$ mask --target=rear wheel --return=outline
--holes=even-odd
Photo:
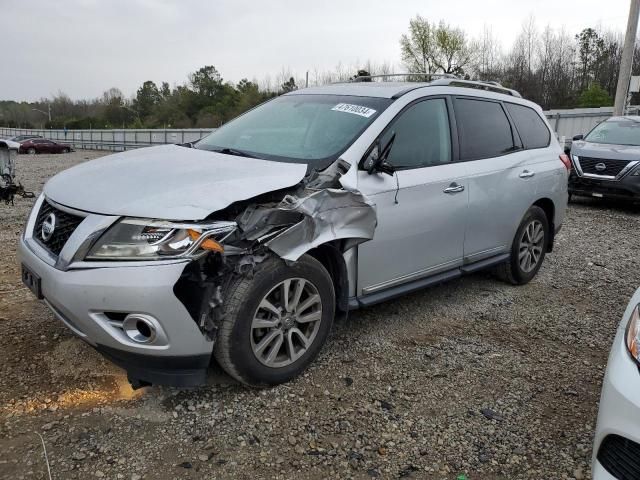
[[[533,279],[541,267],[547,250],[549,238],[549,223],[545,213],[540,207],[532,206],[525,215],[517,231],[512,244],[511,253],[509,261],[497,267],[496,272],[501,279],[515,285],[525,284]]]
[[[279,258],[271,258],[259,264],[253,277],[238,277],[225,291],[225,316],[219,331],[214,350],[215,359],[226,372],[241,382],[253,386],[265,386],[279,384],[295,378],[313,361],[320,351],[330,331],[335,311],[335,296],[332,280],[326,269],[314,258],[304,254],[296,263],[289,265]]]

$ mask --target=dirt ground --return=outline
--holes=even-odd
[[[355,313],[336,323],[326,348],[312,367],[298,380],[269,390],[250,390],[236,384],[213,367],[208,386],[190,391],[153,387],[132,392],[122,372],[69,333],[21,283],[15,247],[33,200],[16,199],[15,206],[0,206],[0,478],[48,478],[40,436],[46,445],[52,478],[57,479],[287,478],[561,479],[590,477],[589,466],[602,377],[614,332],[632,292],[640,285],[640,265],[637,236],[640,229],[640,209],[581,199],[570,205],[566,222],[537,279],[524,287],[511,287],[486,274],[475,275]],[[102,154],[83,151],[65,155],[20,156],[17,172],[27,188],[40,192],[45,181],[58,171]]]

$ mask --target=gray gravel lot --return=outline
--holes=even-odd
[[[199,478],[324,478],[535,479],[587,478],[601,381],[614,332],[628,300],[640,281],[640,262],[637,256],[640,209],[584,200],[571,205],[554,253],[548,256],[538,278],[522,288],[505,285],[487,274],[478,274],[352,314],[348,320],[337,320],[328,344],[312,368],[294,382],[267,390],[250,390],[238,385],[214,368],[208,387],[184,391],[157,387],[131,392],[123,373],[70,334],[21,284],[15,245],[33,200],[16,199],[16,206],[0,206],[0,478],[47,478],[38,431],[46,442],[53,479],[93,478],[142,479]],[[103,153],[82,151],[66,155],[20,156],[17,172],[27,188],[38,191],[52,174]]]

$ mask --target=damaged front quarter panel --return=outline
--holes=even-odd
[[[341,239],[340,248],[343,252],[356,245],[373,238],[377,222],[377,218],[374,204],[354,188],[353,169],[349,164],[338,160],[322,172],[312,171],[296,189],[274,193],[264,198],[251,200],[237,204],[226,211],[218,212],[216,217],[229,219],[233,215],[238,226],[237,231],[224,242],[224,253],[204,257],[187,269],[174,290],[208,339],[214,340],[217,329],[224,317],[224,293],[227,283],[240,276],[252,275],[257,265],[269,256],[275,254],[287,261],[296,261],[305,253],[314,248]]]
[[[303,185],[295,192],[287,194],[279,204],[263,205],[248,209],[238,218],[238,223],[246,238],[250,240],[257,240],[283,259],[294,261],[307,251],[324,243],[342,239],[348,240],[345,245],[345,249],[373,238],[377,220],[374,206],[367,198],[354,188],[345,186],[354,183],[347,181],[347,173],[355,169],[345,162],[338,160],[321,172],[314,171],[304,179]]]
[[[307,251],[324,243],[340,239],[349,239],[350,246],[372,239],[377,224],[376,213],[372,204],[359,192],[335,189],[324,189],[310,192],[306,189],[301,196],[287,195],[279,207],[282,211],[291,211],[303,214],[303,219],[266,242],[267,247],[282,258],[286,260],[294,261]]]

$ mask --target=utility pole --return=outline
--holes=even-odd
[[[624,114],[627,98],[632,68],[633,57],[635,46],[640,8],[640,0],[631,0],[627,27],[621,59],[614,106],[614,115],[619,116]]]

